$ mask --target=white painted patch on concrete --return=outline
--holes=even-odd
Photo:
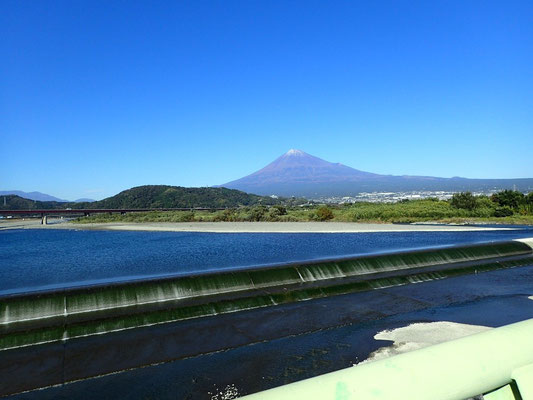
[[[439,322],[415,323],[408,326],[379,332],[373,337],[377,340],[388,340],[394,343],[390,346],[383,347],[370,354],[369,358],[358,364],[361,364],[386,358],[399,354],[423,348],[429,346],[493,329],[489,327],[457,323],[444,321],[437,321]]]

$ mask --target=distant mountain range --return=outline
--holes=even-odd
[[[25,192],[17,190],[9,190],[5,191],[0,191],[0,196],[7,195],[15,195],[27,199],[36,201],[49,202],[69,202],[69,200],[62,199],[43,193],[35,191],[33,192]],[[86,198],[82,198],[74,201],[75,202],[92,202],[96,200],[92,199]]]
[[[224,188],[190,188],[162,185],[148,185],[131,188],[111,197],[98,201],[81,203],[75,202],[42,201],[32,200],[15,195],[4,195],[5,201],[0,198],[0,210],[24,210],[47,209],[63,209],[67,208],[78,209],[112,209],[167,208],[230,208],[242,206],[265,205],[272,205],[281,204],[283,199],[274,198],[245,193],[237,190]]]
[[[469,179],[460,177],[444,178],[425,176],[405,176],[383,175],[362,171],[337,163],[332,163],[306,153],[300,150],[292,149],[258,171],[242,178],[227,183],[219,186],[261,195],[300,196],[311,198],[327,196],[345,196],[356,195],[363,192],[440,191],[486,191],[491,190],[514,189],[524,191],[533,191],[533,178],[515,179]]]
[[[73,201],[76,203],[80,203],[91,202],[95,202],[96,200],[89,198],[80,198]]]
[[[15,195],[26,199],[45,202],[49,201],[62,202],[68,202],[68,200],[61,199],[50,195],[35,191],[33,192],[25,192],[17,190],[9,190],[5,191],[0,191],[0,195]]]

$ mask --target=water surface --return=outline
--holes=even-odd
[[[0,294],[4,294],[58,287],[63,287],[177,274],[187,274],[232,268],[244,268],[261,265],[413,249],[469,243],[505,240],[522,237],[533,237],[533,227],[527,227],[518,230],[455,232],[386,232],[364,233],[208,233],[47,230],[8,230],[0,232]]]

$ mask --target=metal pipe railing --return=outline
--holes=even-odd
[[[246,400],[323,399],[361,400],[370,399],[404,399],[459,400],[489,392],[512,382],[519,368],[533,364],[533,319],[502,327],[384,359],[330,373],[247,396]],[[533,382],[533,368],[520,369],[531,372],[530,379],[522,379],[521,382]],[[516,383],[520,391],[520,382],[517,378]]]

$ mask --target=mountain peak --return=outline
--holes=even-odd
[[[306,153],[300,150],[296,149],[291,149],[284,155],[291,156],[301,156],[306,154]]]
[[[279,185],[286,186],[290,189],[294,188],[294,185],[310,185],[323,184],[327,185],[337,182],[358,182],[378,177],[379,175],[357,170],[343,165],[339,163],[332,163],[309,154],[297,149],[291,149],[263,168],[249,175],[237,180],[221,185],[230,188],[242,188],[241,190],[248,191],[254,193],[277,193]]]

